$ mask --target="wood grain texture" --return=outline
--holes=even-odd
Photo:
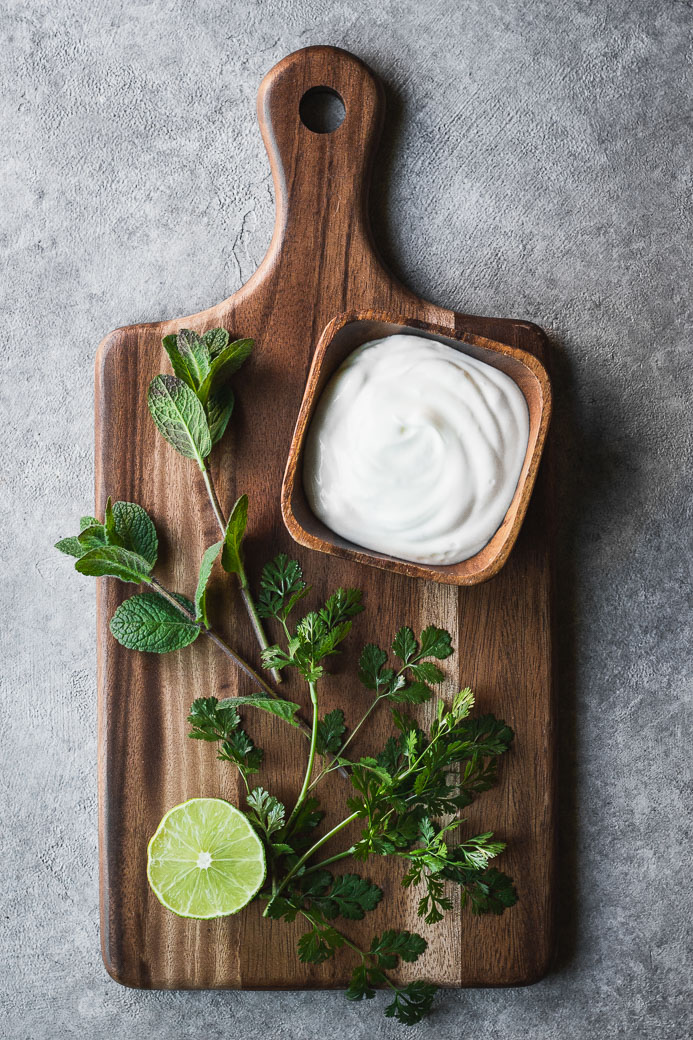
[[[363,922],[348,923],[344,929],[357,940],[390,925],[425,932],[431,945],[414,971],[448,986],[522,984],[544,974],[550,958],[555,806],[554,797],[550,546],[545,459],[524,526],[508,563],[493,582],[461,589],[405,577],[297,547],[283,527],[279,489],[313,352],[324,327],[339,312],[373,309],[397,313],[544,355],[544,333],[526,322],[454,314],[416,297],[387,272],[373,247],[367,219],[368,176],[383,116],[383,94],[377,79],[356,57],[333,48],[317,47],[293,53],[272,70],[261,85],[257,110],[273,173],[277,199],[276,229],[266,257],[253,278],[228,300],[192,317],[119,329],[102,342],[96,365],[96,505],[101,513],[107,495],[139,502],[153,515],[160,533],[163,581],[190,595],[203,549],[219,537],[198,470],[162,441],[148,415],[144,387],[157,372],[169,370],[160,337],[185,326],[201,331],[219,325],[256,340],[255,353],[237,380],[238,402],[231,430],[211,459],[220,499],[227,510],[241,492],[249,492],[251,507],[247,555],[251,582],[256,585],[262,563],[281,550],[297,556],[314,588],[308,607],[339,584],[362,587],[367,612],[357,618],[348,647],[323,685],[324,709],[341,706],[352,723],[362,713],[367,695],[353,679],[354,657],[367,639],[409,623],[415,630],[434,622],[457,634],[458,653],[448,663],[447,694],[468,683],[477,690],[479,709],[501,714],[516,730],[515,747],[502,763],[500,784],[469,810],[469,828],[492,829],[511,844],[499,865],[515,878],[521,901],[498,919],[451,913],[442,924],[423,929],[416,916],[416,896],[400,887],[401,868],[383,859],[370,860],[366,873],[386,890],[381,907]],[[130,590],[113,579],[98,584],[99,767],[102,946],[107,970],[121,983],[141,987],[312,988],[345,985],[352,966],[347,954],[320,965],[300,965],[294,950],[300,926],[262,920],[259,905],[224,920],[200,923],[178,919],[159,905],[146,883],[146,843],[167,808],[195,794],[241,800],[235,771],[216,760],[213,747],[187,738],[186,714],[195,695],[251,693],[250,685],[207,640],[167,657],[139,654],[121,648],[108,633],[108,619]],[[289,802],[296,791],[306,755],[305,739],[279,722],[246,714],[247,728],[267,752],[261,782]],[[246,615],[226,576],[215,572],[209,595],[209,611],[226,637],[254,662],[258,656]],[[313,134],[298,121],[299,99],[308,88],[325,85],[339,92],[347,108],[343,125],[331,134]],[[330,775],[321,794],[328,816],[344,811],[346,781]],[[363,753],[378,747],[389,732],[387,711],[382,711],[358,746]],[[292,678],[284,684],[285,695],[306,704],[306,691]]]

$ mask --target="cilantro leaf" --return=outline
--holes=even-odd
[[[255,746],[248,734],[240,728],[229,734],[226,740],[222,741],[218,756],[220,760],[228,761],[236,765],[246,781],[249,774],[258,773],[263,756],[263,752],[261,748]]]
[[[345,589],[340,587],[328,598],[325,605],[319,612],[320,617],[324,622],[328,629],[340,626],[349,619],[363,611],[362,598],[362,593],[360,589],[352,588]]]
[[[335,877],[329,895],[336,905],[339,915],[350,920],[361,920],[366,912],[374,910],[384,894],[378,886],[355,874],[346,874]]]
[[[199,698],[193,701],[187,720],[193,729],[187,736],[196,739],[200,739],[211,742],[225,739],[233,730],[237,729],[240,723],[240,717],[236,708],[230,698],[222,704],[214,696]]]
[[[408,627],[402,627],[397,633],[392,644],[392,649],[394,653],[405,665],[415,658],[418,648],[418,644],[415,638],[412,630]]]
[[[415,980],[404,987],[396,990],[394,1000],[385,1008],[385,1016],[394,1017],[400,1022],[406,1025],[413,1025],[420,1021],[430,1012],[435,995],[438,990],[438,986],[419,980]]]
[[[330,753],[334,755],[338,752],[342,744],[345,730],[344,714],[341,709],[335,709],[325,715],[323,719],[318,722],[317,733],[317,753],[323,755]]]
[[[453,650],[449,633],[434,626],[429,626],[421,633],[420,648],[416,659],[418,660],[429,657],[434,657],[438,659],[445,659],[453,653]]]
[[[428,944],[424,938],[418,934],[405,931],[388,930],[373,938],[369,952],[377,957],[380,966],[386,969],[395,968],[398,958],[407,962],[414,962],[426,949]]]
[[[427,702],[432,697],[433,692],[425,682],[415,682],[407,685],[404,685],[390,694],[390,699],[397,703],[404,703],[419,704]]]
[[[319,927],[313,926],[311,930],[300,937],[298,944],[298,952],[299,958],[302,962],[319,964],[332,957],[337,949],[341,948],[344,944],[344,938],[334,929],[329,926],[323,925]]]
[[[359,659],[358,668],[358,676],[360,681],[366,688],[377,691],[381,683],[381,672],[383,667],[387,660],[387,655],[384,651],[374,644],[368,644],[364,647]]]
[[[440,683],[444,680],[445,676],[441,669],[432,662],[427,662],[411,665],[410,670],[415,679],[423,682],[436,684]]]

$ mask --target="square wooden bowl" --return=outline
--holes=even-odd
[[[546,370],[534,356],[522,350],[484,338],[415,319],[378,312],[364,311],[338,315],[325,328],[315,351],[297,421],[282,486],[281,505],[284,522],[294,540],[305,547],[363,564],[441,583],[464,586],[483,582],[495,576],[506,561],[519,533],[535,481],[551,414],[551,388]],[[302,457],[305,440],[315,408],[328,381],[349,354],[365,342],[400,333],[411,334],[441,341],[504,372],[516,383],[525,397],[529,413],[529,442],[515,494],[500,526],[489,542],[476,555],[456,564],[446,565],[426,564],[403,560],[356,545],[330,530],[314,515],[307,502],[303,484]]]

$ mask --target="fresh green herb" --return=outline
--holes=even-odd
[[[165,653],[180,649],[194,642],[200,633],[199,625],[193,620],[193,605],[182,596],[175,596],[185,611],[179,610],[156,592],[146,592],[129,597],[117,609],[110,621],[110,632],[122,645],[130,649],[155,653]]]
[[[223,539],[222,566],[227,572],[237,575],[243,600],[260,648],[265,649],[268,643],[245,573],[241,545],[248,522],[248,501],[245,495],[237,501],[227,522],[206,460],[226,429],[234,406],[234,396],[228,381],[249,357],[254,344],[252,339],[240,339],[230,342],[227,330],[215,327],[201,335],[192,330],[182,328],[177,334],[165,336],[162,341],[175,375],[158,375],[151,381],[148,391],[149,411],[160,433],[178,453],[198,464],[213,511]],[[206,622],[204,589],[209,578],[208,573],[199,600],[196,596],[198,619]],[[272,671],[274,682],[280,681],[279,672]],[[203,565],[209,562],[205,554]]]
[[[75,559],[75,568],[84,575],[109,576],[146,587],[123,601],[110,620],[111,633],[124,647],[145,652],[162,653],[183,649],[203,634],[254,682],[254,694],[224,699],[208,696],[194,700],[188,718],[190,738],[215,744],[218,758],[237,767],[246,790],[245,814],[265,847],[267,886],[260,894],[267,918],[306,922],[308,928],[298,941],[298,957],[302,962],[320,963],[336,955],[356,958],[347,995],[350,1000],[372,999],[379,987],[393,991],[384,1014],[410,1026],[429,1013],[437,988],[420,978],[398,987],[388,975],[401,961],[415,963],[426,951],[426,941],[416,933],[389,929],[373,937],[367,949],[357,945],[338,926],[339,920],[359,921],[382,904],[383,891],[354,870],[336,875],[331,868],[346,859],[363,864],[376,855],[404,860],[403,888],[416,890],[418,915],[433,926],[452,910],[451,887],[474,914],[501,914],[518,900],[512,880],[491,863],[506,847],[491,832],[465,833],[463,809],[496,782],[499,758],[511,747],[513,730],[492,715],[471,716],[474,700],[471,689],[460,690],[449,703],[439,697],[431,724],[425,729],[410,712],[431,699],[446,675],[440,666],[453,652],[450,634],[430,624],[417,636],[409,626],[398,629],[387,650],[367,642],[358,658],[357,679],[370,695],[363,716],[349,726],[342,707],[321,713],[320,688],[325,674],[363,608],[361,591],[341,588],[296,620],[291,615],[311,591],[298,562],[281,553],[263,567],[257,599],[252,596],[245,568],[244,543],[249,513],[247,496],[240,495],[226,521],[206,462],[227,427],[235,399],[227,380],[250,355],[252,340],[232,341],[224,329],[211,329],[201,335],[186,329],[163,339],[175,375],[157,375],[149,386],[148,403],[158,430],[181,455],[198,463],[222,537],[203,552],[193,601],[163,585],[154,573],[158,557],[158,536],[151,517],[136,503],[106,501],[103,520],[82,516],[77,534],[61,540],[55,548]],[[310,727],[300,716],[298,703],[284,699],[209,623],[207,589],[218,558],[225,572],[235,575],[261,651],[262,664],[278,680],[282,671],[292,669],[307,686],[311,707]],[[241,711],[248,707],[299,729],[311,740],[302,784],[290,809],[269,790],[249,783],[262,767],[263,752],[242,726]],[[349,780],[351,792],[341,816],[317,833],[324,815],[314,789],[334,770]],[[355,758],[352,744],[377,706],[387,705],[394,730],[382,746]],[[270,646],[261,621],[274,622],[280,640]],[[322,848],[347,833],[343,847],[320,859]]]

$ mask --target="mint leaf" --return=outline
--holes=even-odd
[[[294,726],[298,726],[299,722],[295,718],[296,713],[300,710],[300,705],[290,701],[262,695],[256,695],[221,699],[220,703],[221,707],[229,703],[240,706],[247,705],[266,711],[280,718]]]
[[[197,586],[195,594],[195,606],[196,620],[204,623],[205,627],[209,627],[206,609],[206,598],[207,586],[214,563],[219,554],[223,543],[219,541],[208,548],[204,553],[201,562]]]
[[[201,403],[205,405],[211,392],[218,389],[222,385],[239,369],[251,353],[254,343],[253,339],[240,339],[226,345],[215,357],[197,391]]]
[[[244,494],[236,502],[229,517],[226,529],[222,552],[222,567],[229,573],[240,574],[243,570],[243,566],[241,554],[241,545],[247,525],[248,515],[248,496]]]
[[[85,530],[86,528],[94,526],[100,526],[99,521],[94,517],[88,516],[84,516],[80,518],[80,532]]]
[[[70,537],[59,540],[54,547],[64,554],[79,558],[85,554],[88,550],[79,541],[77,537]]]
[[[165,653],[187,646],[196,639],[200,631],[199,626],[179,612],[175,607],[157,593],[145,592],[131,596],[120,605],[111,619],[110,630],[117,641],[127,648],[146,652]],[[181,605],[192,611],[194,606],[182,596],[176,596]]]
[[[438,659],[445,659],[453,653],[450,634],[444,630],[437,628],[434,626],[429,626],[421,633],[421,643],[420,650],[417,656],[417,660],[429,657],[434,657]]]
[[[415,657],[418,649],[418,644],[415,638],[412,630],[408,627],[402,627],[397,633],[392,644],[392,649],[396,656],[406,665]]]
[[[189,366],[188,358],[181,353],[178,347],[178,336],[174,334],[162,337],[162,344],[168,355],[175,376],[182,380],[195,392],[197,387],[194,371],[194,367]]]
[[[323,756],[327,753],[336,754],[342,745],[345,729],[344,712],[340,709],[335,709],[325,715],[323,719],[318,722],[317,731],[317,753]]]
[[[125,548],[140,555],[152,566],[156,564],[158,553],[158,540],[155,526],[145,509],[136,503],[118,501],[112,506],[113,532],[121,545]]]
[[[107,545],[105,527],[97,521],[94,525],[84,528],[77,537],[85,552],[91,549],[101,547]]]
[[[177,336],[177,349],[180,356],[183,360],[194,383],[193,389],[199,394],[200,387],[210,371],[210,356],[206,342],[194,330],[181,329]]]
[[[115,530],[115,521],[111,497],[109,496],[106,503],[105,510],[104,528],[107,545],[122,545],[118,537]]]
[[[227,330],[219,327],[208,330],[202,335],[202,339],[207,347],[211,359],[214,359],[227,345],[229,341],[229,334]]]
[[[143,557],[119,546],[113,545],[105,545],[89,550],[75,563],[75,569],[82,574],[93,576],[113,576],[127,582],[139,583],[148,580],[152,568],[150,563]]]
[[[212,445],[216,444],[224,434],[233,410],[235,399],[232,388],[228,385],[223,385],[209,396],[206,407],[206,411]]]
[[[174,376],[158,375],[151,381],[148,391],[148,403],[151,415],[163,437],[184,457],[194,459],[203,469],[203,460],[209,455],[212,445],[210,433],[203,407],[191,389],[180,379]]]

